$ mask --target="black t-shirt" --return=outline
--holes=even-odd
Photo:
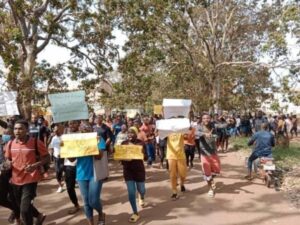
[[[106,124],[103,124],[100,126],[97,125],[93,127],[94,131],[98,133],[97,134],[98,136],[103,138],[106,142],[109,137],[112,141],[113,139],[113,134],[111,130]]]
[[[33,123],[31,123],[29,127],[29,131],[30,137],[37,138],[39,138],[43,143],[44,141],[44,137],[47,137],[49,134],[48,128],[46,126],[42,125],[41,126]]]

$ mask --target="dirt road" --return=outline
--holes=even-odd
[[[243,179],[246,171],[244,164],[244,159],[240,157],[238,152],[230,152],[228,153],[220,154],[222,165],[222,175],[216,179],[217,185],[217,193],[214,199],[207,198],[207,189],[202,178],[200,166],[198,159],[195,159],[196,163],[195,168],[189,171],[186,186],[187,192],[181,195],[179,200],[174,202],[170,200],[170,186],[168,178],[168,174],[165,170],[154,168],[148,170],[146,183],[147,193],[146,197],[147,207],[140,212],[141,218],[137,224],[144,225],[246,225],[300,225],[300,211],[292,207],[283,196],[282,192],[277,192],[273,189],[269,189],[264,186],[261,180],[257,179],[251,182],[247,181]],[[72,207],[66,192],[60,193],[56,193],[57,186],[55,180],[53,180],[41,182],[38,192],[38,197],[35,201],[35,203],[41,211],[47,214],[47,218],[45,224],[52,225],[56,224],[63,225],[69,224],[76,225],[82,225],[86,224],[84,218],[83,211],[73,216],[67,215],[67,211]],[[102,192],[102,201],[107,217],[107,224],[111,224],[126,225],[131,210],[127,197],[127,192],[122,177],[122,167],[116,163],[113,162],[110,179],[104,184]],[[0,224],[5,225],[9,211],[1,207],[0,210]],[[78,197],[80,191],[77,189]]]

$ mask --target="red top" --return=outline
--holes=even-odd
[[[23,142],[15,140],[13,140],[11,144],[9,142],[5,148],[5,154],[6,158],[12,159],[12,174],[11,183],[17,185],[22,185],[26,184],[33,183],[40,181],[42,177],[39,168],[31,173],[29,173],[24,170],[26,166],[37,162],[36,158],[37,158],[35,147],[36,146],[34,138],[30,138],[27,142]],[[48,152],[43,142],[38,139],[38,151],[40,157],[47,156]],[[11,147],[9,150],[9,145]]]

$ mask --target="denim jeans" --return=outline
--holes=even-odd
[[[147,145],[146,143],[146,148],[148,159],[148,165],[152,165],[152,162],[155,161],[155,148],[153,144],[152,143],[148,143]]]
[[[128,193],[129,202],[130,202],[133,212],[133,213],[137,213],[136,196],[136,189],[140,195],[143,200],[146,191],[145,186],[145,182],[138,182],[131,180],[130,181],[126,181],[126,182]]]
[[[252,152],[252,153],[248,159],[248,170],[251,171],[252,171],[252,165],[254,161],[258,158],[263,157],[272,157],[272,153],[269,151],[256,151]]]
[[[56,176],[57,181],[60,182],[62,181],[62,179],[64,168],[64,159],[62,158],[58,158],[54,157],[55,166]]]
[[[95,209],[100,215],[102,212],[102,207],[100,199],[101,194],[102,184],[103,184],[101,180],[97,181],[94,181],[94,179],[90,179],[92,180],[87,180],[77,181],[79,185],[80,190],[84,203],[84,209],[87,219],[92,219],[93,217],[93,209]]]

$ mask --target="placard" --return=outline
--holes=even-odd
[[[95,132],[91,133],[84,133],[64,134],[62,137],[63,147],[62,145],[60,154],[61,158],[73,158],[86,156],[97,155],[99,154],[99,152],[97,144],[97,134],[98,133]]]
[[[163,99],[163,110],[164,118],[168,119],[174,117],[182,116],[186,118],[190,117],[189,116],[190,109],[192,101],[188,99]]]
[[[17,92],[13,91],[9,91],[5,92],[1,92],[0,95],[0,116],[8,116],[19,115],[19,111],[17,105]]]
[[[50,93],[49,98],[51,105],[51,109],[53,116],[54,123],[65,122],[65,121],[76,120],[88,119],[89,117],[87,104],[85,100],[85,92],[83,91],[74,91],[76,92],[59,93],[55,94],[51,94]]]
[[[114,156],[114,160],[134,160],[132,159],[139,160],[143,160],[144,158],[143,150],[143,146],[139,145],[116,145],[115,148]]]
[[[159,138],[162,139],[163,139],[168,136],[172,133],[188,133],[189,129],[191,126],[189,119],[185,118],[176,118],[172,119],[168,119],[158,120],[156,122],[156,129],[158,130]]]
[[[161,105],[154,105],[153,109],[154,113],[154,114],[158,115],[162,115],[163,113],[163,106]]]

